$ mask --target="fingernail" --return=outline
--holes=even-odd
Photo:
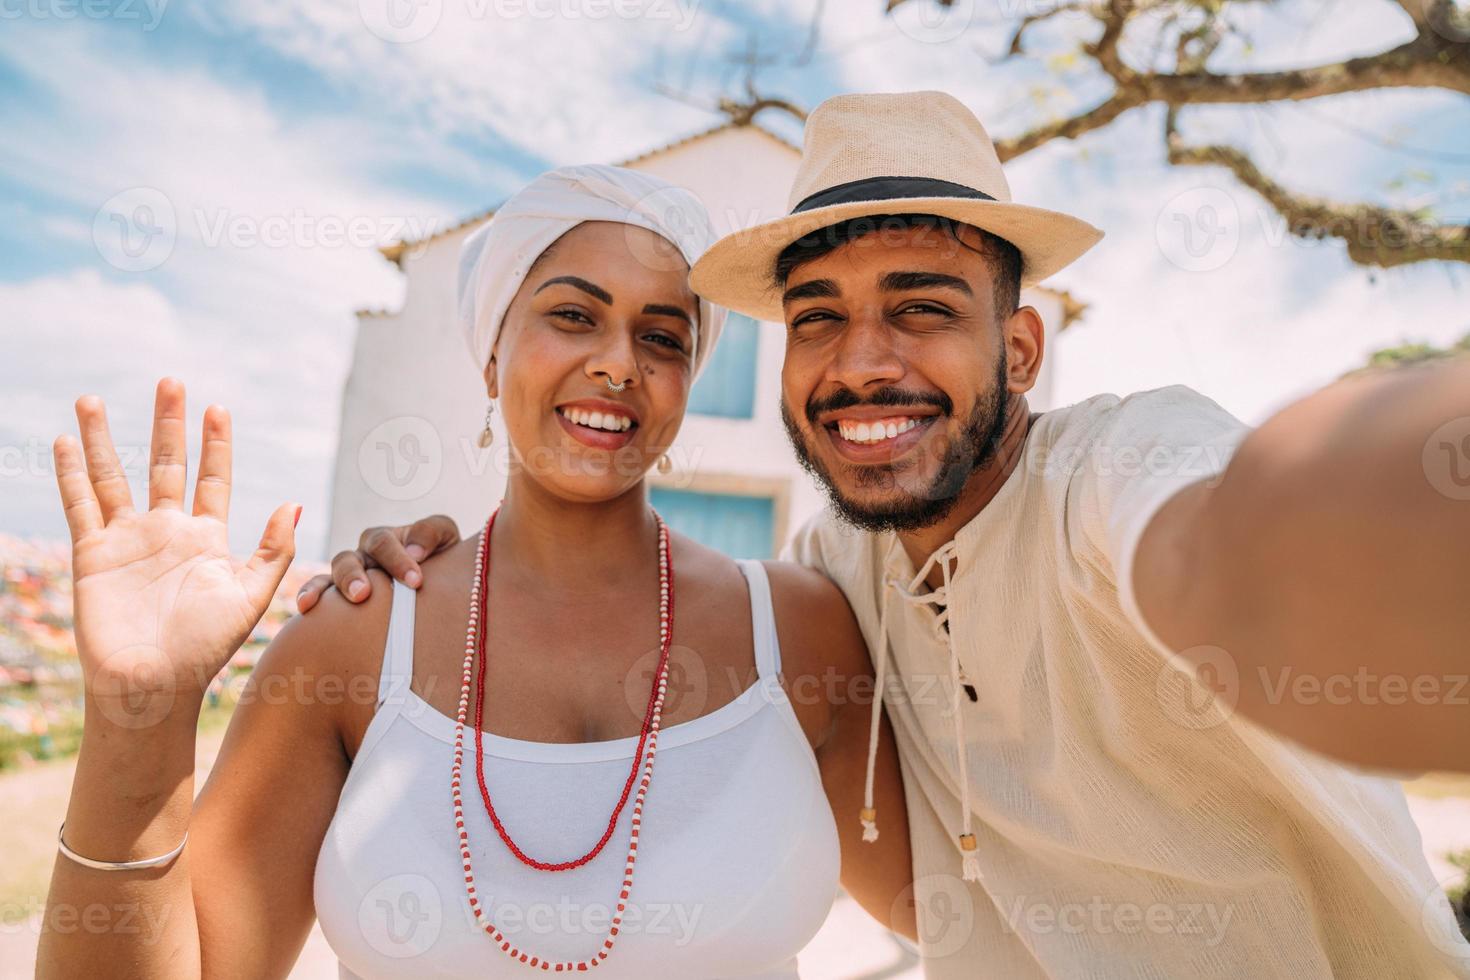
[[[303,507],[298,504],[293,521],[293,529],[299,525],[299,522],[302,515]]]
[[[351,582],[348,587],[348,598],[355,600],[361,598],[367,590],[367,583],[360,579],[356,579]]]
[[[416,561],[420,561],[428,554],[422,545],[415,543],[407,545],[406,551],[409,556]]]
[[[421,573],[416,569],[410,569],[405,573],[404,580],[406,584],[413,588],[417,588],[420,584],[422,580]]]

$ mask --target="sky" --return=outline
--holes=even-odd
[[[808,106],[839,92],[942,88],[969,104],[998,138],[1088,107],[1106,95],[1106,82],[1071,52],[1091,27],[1068,13],[1038,27],[1026,59],[999,59],[1017,17],[1056,6],[1054,0],[957,0],[948,11],[918,0],[885,17],[883,0],[180,0],[0,0],[0,532],[52,540],[66,537],[49,456],[54,435],[73,429],[72,402],[86,392],[107,400],[117,443],[141,496],[154,381],[175,374],[188,385],[192,423],[211,401],[232,409],[237,444],[231,545],[247,552],[270,510],[287,499],[304,504],[299,554],[322,558],[338,412],[359,309],[397,307],[403,278],[376,247],[443,228],[496,203],[537,173],[563,163],[621,160],[717,123],[716,99],[741,93],[752,64],[760,91]],[[1199,389],[1251,424],[1357,366],[1374,350],[1410,341],[1446,344],[1470,332],[1470,270],[1437,262],[1379,271],[1352,265],[1340,243],[1295,241],[1255,196],[1217,170],[1166,166],[1160,111],[1146,108],[1076,142],[1056,142],[1007,166],[1015,199],[1076,213],[1107,231],[1106,241],[1054,280],[1089,305],[1085,317],[1051,345],[1060,402],[1180,383]],[[1441,221],[1470,219],[1470,100],[1444,93],[1400,89],[1267,107],[1186,109],[1181,120],[1186,138],[1247,147],[1266,171],[1295,189],[1330,198],[1426,209]],[[1241,8],[1215,68],[1273,69],[1371,53],[1409,37],[1408,18],[1389,0],[1284,0]],[[793,120],[770,113],[761,122],[799,140]],[[1135,64],[1150,56],[1141,40],[1129,44]]]

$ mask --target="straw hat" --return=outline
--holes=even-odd
[[[802,160],[789,197],[790,215],[725,236],[706,251],[692,269],[690,286],[706,300],[763,320],[782,322],[781,288],[774,280],[775,259],[786,246],[812,232],[859,216],[892,213],[919,213],[943,216],[981,228],[1014,244],[1023,255],[1023,286],[1032,286],[1074,261],[1102,238],[1103,232],[1076,217],[1014,202],[993,144],[977,118],[954,97],[936,90],[895,94],[849,94],[827,99],[812,112],[806,123]]]

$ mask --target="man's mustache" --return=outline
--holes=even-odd
[[[895,387],[884,387],[862,398],[850,389],[841,389],[823,398],[813,398],[806,404],[806,417],[811,425],[816,426],[818,417],[823,413],[861,406],[895,408],[923,406],[937,408],[942,415],[953,415],[953,401],[942,392],[930,393],[908,391]]]

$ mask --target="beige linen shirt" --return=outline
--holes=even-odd
[[[875,657],[883,655],[879,603],[888,602],[885,705],[897,736],[906,787],[922,953],[928,978],[1363,978],[1470,977],[1470,952],[1421,851],[1420,839],[1397,783],[1352,771],[1265,732],[1230,712],[1229,663],[1216,664],[1219,676],[1178,669],[1142,623],[1128,587],[1135,546],[1149,519],[1178,489],[1219,474],[1248,429],[1211,401],[1184,387],[1174,387],[1127,397],[1102,396],[1039,417],[1028,436],[1025,458],[991,501],[954,539],[956,562],[947,593],[948,633],[932,606],[902,601],[915,569],[893,534],[863,534],[824,514],[797,533],[790,557],[824,571],[845,591]],[[951,650],[979,699],[959,698],[980,883],[960,880],[961,786],[952,703]]]

